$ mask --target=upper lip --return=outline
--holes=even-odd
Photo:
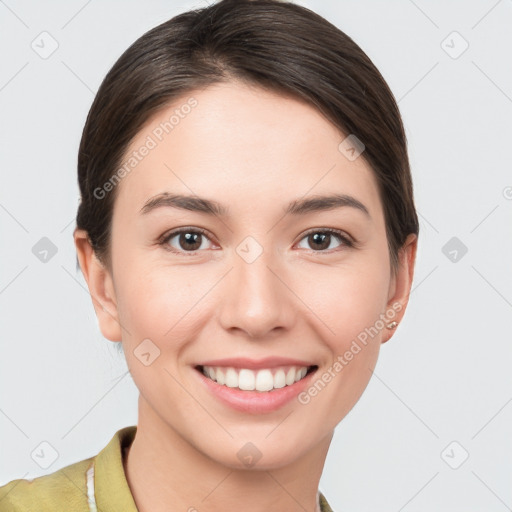
[[[235,358],[227,358],[204,361],[197,364],[196,366],[225,367],[243,368],[250,369],[259,369],[272,368],[282,366],[294,366],[305,367],[314,366],[313,363],[303,360],[280,357],[268,357],[261,359],[252,359],[241,357]]]

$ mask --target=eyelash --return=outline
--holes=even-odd
[[[178,251],[168,245],[169,242],[172,238],[181,233],[192,233],[201,234],[211,241],[207,231],[201,228],[194,228],[182,227],[162,236],[158,242],[158,244],[164,247],[164,249],[172,253],[181,255],[194,256],[199,252],[199,250],[191,251]],[[305,232],[299,242],[305,238],[312,234],[318,233],[334,235],[343,243],[346,248],[355,248],[357,243],[347,236],[343,231],[332,228],[314,228],[306,232]],[[336,247],[335,249],[325,250],[319,250],[309,249],[310,252],[315,253],[325,253],[330,254],[341,249]]]

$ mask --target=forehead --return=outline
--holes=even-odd
[[[119,185],[115,209],[140,209],[148,198],[165,191],[198,195],[248,209],[264,201],[283,202],[312,193],[336,192],[357,195],[359,199],[366,202],[369,210],[379,209],[377,185],[371,169],[362,157],[351,161],[339,150],[340,142],[346,137],[314,107],[291,97],[244,84],[230,82],[212,85],[202,90],[191,91],[160,111],[148,121],[131,142],[123,162],[126,171]]]

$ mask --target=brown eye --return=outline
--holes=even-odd
[[[341,246],[352,246],[350,240],[345,236],[339,232],[331,229],[327,229],[325,230],[321,230],[311,231],[304,236],[302,240],[306,240],[307,246],[301,248],[311,249],[318,252],[334,249]],[[336,246],[331,245],[334,239],[337,239],[340,243]]]
[[[202,230],[184,228],[184,229],[174,231],[165,236],[160,243],[168,250],[178,253],[192,252],[208,248],[208,244],[203,242],[210,240]]]
[[[187,250],[198,250],[201,246],[201,239],[203,235],[199,233],[193,233],[189,232],[187,233],[183,232],[178,234],[178,244],[182,249]]]
[[[331,241],[331,234],[327,233],[315,233],[308,236],[308,242],[310,243],[310,247],[320,250],[328,249]]]

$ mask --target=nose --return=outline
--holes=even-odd
[[[286,273],[276,258],[272,258],[270,252],[264,251],[255,261],[249,262],[235,254],[233,268],[226,277],[220,307],[220,322],[223,328],[232,332],[241,331],[250,339],[262,339],[275,336],[282,336],[283,332],[290,329],[295,321],[297,314],[297,299],[287,283]]]

